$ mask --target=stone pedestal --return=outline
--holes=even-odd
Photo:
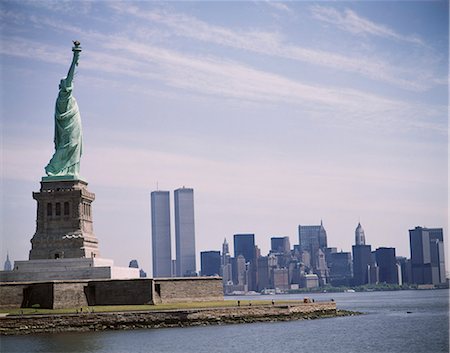
[[[93,232],[92,203],[95,198],[94,193],[89,192],[87,188],[87,182],[80,180],[71,180],[43,178],[39,192],[33,192],[33,197],[37,202],[37,213],[36,232],[31,240],[32,248],[29,255],[29,260],[73,258],[94,258],[99,256],[98,241]]]
[[[15,261],[13,271],[0,271],[0,282],[14,282],[60,280],[100,279],[132,279],[139,278],[139,269],[135,268],[121,267],[114,266],[113,260],[97,258],[62,258],[56,259],[19,261]]]
[[[41,182],[41,188],[39,192],[34,192],[33,197],[37,202],[37,211],[36,232],[31,240],[32,248],[30,252],[28,261],[15,261],[13,271],[0,271],[0,282],[17,282],[30,281],[34,282],[54,280],[109,279],[132,279],[139,278],[139,268],[115,267],[112,260],[99,258],[98,241],[93,232],[92,203],[96,196],[87,190],[87,182],[80,180],[70,179],[66,177],[45,177]]]

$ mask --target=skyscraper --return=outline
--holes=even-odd
[[[364,230],[359,222],[357,227],[355,231],[355,245],[365,245],[365,234]]]
[[[193,189],[183,187],[174,191],[175,208],[176,257],[176,270],[177,276],[196,276],[195,235],[194,208],[194,200]]]
[[[286,254],[290,253],[290,242],[289,237],[285,236],[286,237],[272,237],[271,240],[271,252],[278,253],[282,253]]]
[[[262,256],[257,259],[257,272],[258,276],[257,283],[257,290],[260,291],[264,289],[272,288],[271,279],[271,275],[269,265],[268,257],[266,256]]]
[[[9,258],[9,253],[7,253],[7,257],[5,262],[4,265],[4,271],[10,271],[12,270],[12,266]]]
[[[240,286],[247,285],[246,274],[246,261],[243,255],[239,255],[236,257],[232,258],[232,271],[233,283]]]
[[[171,256],[171,241],[170,218],[170,208],[169,191],[155,191],[151,193],[151,210],[152,232],[152,255],[153,277],[171,277],[172,273],[171,272],[172,261]]]
[[[222,245],[221,266],[221,274],[223,281],[224,285],[227,285],[231,280],[232,282],[232,270],[231,259],[229,251],[229,245],[226,240],[226,237]]]
[[[204,251],[200,253],[201,259],[201,275],[204,276],[217,276],[220,274],[221,260],[220,251]]]
[[[380,283],[397,284],[399,283],[397,261],[395,252],[395,248],[382,247],[375,250],[376,263],[379,269],[379,279]]]
[[[334,252],[329,254],[327,262],[329,266],[330,270],[330,281],[333,286],[348,285],[350,280],[352,276],[352,260],[350,252],[344,252]]]
[[[363,285],[369,283],[370,279],[370,271],[375,268],[371,250],[371,246],[365,244],[365,237],[364,230],[359,222],[355,232],[355,245],[352,246],[353,264],[353,279],[354,285]],[[377,282],[375,278],[374,282]]]
[[[310,259],[308,266],[312,268],[315,274],[317,274],[321,285],[325,285],[329,279],[329,275],[328,270],[324,256],[325,249],[327,248],[327,234],[322,221],[321,221],[320,225],[308,225],[306,226],[298,225],[300,251],[303,253],[309,253]]]
[[[352,245],[353,265],[353,271],[354,285],[363,285],[369,283],[369,271],[371,266],[373,266],[371,247],[370,245]]]
[[[240,255],[244,256],[244,257],[247,262],[252,262],[255,258],[255,243],[254,234],[234,234],[234,257],[236,258]]]
[[[299,225],[298,227],[299,237],[300,251],[306,251],[310,252],[311,256],[315,256],[316,253],[319,248],[323,249],[327,247],[327,234],[325,229],[323,226],[322,220],[320,225],[309,225],[305,226]]]
[[[443,232],[443,228],[428,228],[416,227],[415,229],[409,230],[410,240],[412,282],[416,284],[437,284],[445,282],[445,260],[444,255]]]

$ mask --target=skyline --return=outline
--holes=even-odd
[[[376,248],[382,246],[396,247],[398,256],[409,256],[408,230],[418,226],[444,228],[445,247],[448,251],[448,142],[447,138],[448,46],[448,3],[444,1],[403,3],[293,2],[196,3],[3,1],[0,5],[2,23],[0,44],[2,140],[1,258],[27,260],[35,225],[36,205],[30,194],[37,189],[53,150],[53,112],[59,79],[66,75],[72,39],[79,39],[83,48],[73,90],[79,104],[84,134],[81,174],[97,197],[93,204],[94,233],[98,237],[101,257],[112,258],[121,266],[134,259],[151,274],[151,232],[150,191],[174,190],[185,185],[195,190],[196,252],[219,249],[225,236],[229,242],[233,234],[252,232],[263,253],[267,253],[272,236],[289,236],[291,244],[298,243],[297,228],[299,224],[318,224],[323,219],[330,245],[350,252],[358,220],[364,225],[366,242]]]

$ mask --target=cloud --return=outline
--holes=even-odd
[[[352,55],[348,56],[333,52],[313,49],[287,43],[279,33],[254,30],[237,30],[209,24],[196,18],[182,14],[159,9],[148,11],[144,10],[137,6],[118,2],[112,2],[108,5],[117,13],[130,15],[134,17],[165,25],[176,35],[214,44],[255,52],[261,54],[294,60],[360,75],[369,79],[386,83],[405,89],[418,92],[428,90],[435,82],[429,79],[418,79],[415,68],[409,70],[405,67],[399,68],[379,58],[371,56]]]
[[[280,11],[288,13],[292,13],[292,11],[290,7],[284,2],[280,1],[266,1],[266,4],[275,9]]]
[[[28,6],[36,7],[51,11],[63,13],[81,13],[86,15],[91,12],[94,1],[92,0],[75,1],[69,0],[41,0],[37,1],[33,0],[28,0],[23,2]]]
[[[102,36],[102,51],[92,50],[81,59],[80,66],[95,73],[106,72],[115,76],[122,75],[132,78],[134,89],[148,89],[149,80],[184,92],[252,102],[279,104],[289,104],[303,107],[310,115],[325,119],[333,119],[335,123],[352,124],[365,124],[390,129],[394,126],[413,129],[426,129],[446,133],[445,122],[431,120],[443,114],[445,108],[404,102],[348,88],[313,85],[265,71],[258,70],[240,63],[210,56],[191,55],[153,45],[137,42],[128,37],[110,36]],[[32,58],[51,63],[67,63],[67,57],[62,54],[64,50],[32,40],[17,38],[3,38],[0,53],[16,57]]]
[[[418,45],[424,45],[424,42],[419,37],[412,35],[404,35],[397,32],[387,26],[373,22],[365,18],[360,16],[355,12],[349,9],[342,12],[330,7],[326,7],[317,5],[311,7],[311,11],[315,19],[335,25],[342,30],[359,35],[372,35],[394,40],[407,42]]]

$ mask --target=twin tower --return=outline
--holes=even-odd
[[[152,255],[153,277],[196,276],[195,236],[194,205],[193,189],[184,187],[174,191],[175,240],[176,248],[176,260],[172,262],[171,247],[171,228],[170,205],[170,195],[169,191],[155,191],[151,192],[151,210],[152,232]]]

